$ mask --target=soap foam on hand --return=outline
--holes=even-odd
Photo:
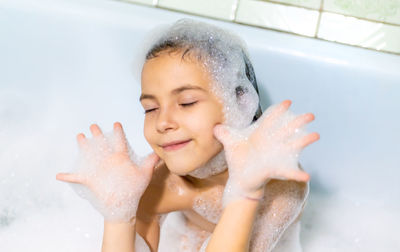
[[[144,162],[135,155],[124,138],[121,144],[121,136],[112,133],[108,133],[104,135],[94,137],[85,141],[84,146],[80,149],[80,153],[76,163],[74,172],[80,179],[84,183],[69,183],[78,195],[87,200],[104,216],[105,220],[114,221],[123,221],[128,222],[136,213],[139,201],[151,178],[145,174],[136,164],[140,164],[141,168]]]
[[[225,189],[224,200],[224,205],[234,199],[239,198],[244,196],[254,198],[252,195],[256,195],[255,198],[261,198],[260,190],[269,179],[292,179],[302,181],[306,180],[304,173],[299,171],[298,164],[298,159],[300,151],[306,146],[317,140],[319,136],[314,133],[308,134],[304,129],[305,124],[315,119],[308,114],[296,116],[288,110],[290,102],[285,100],[283,103],[270,107],[257,122],[245,129],[237,129],[222,125],[216,126],[215,133],[216,137],[224,144],[229,170],[229,178]]]

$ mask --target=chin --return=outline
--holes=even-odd
[[[193,162],[189,162],[184,160],[164,160],[168,169],[169,169],[171,173],[182,176],[184,176],[186,175],[197,168],[198,167],[193,167]]]

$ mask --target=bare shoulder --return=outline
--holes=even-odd
[[[172,174],[168,169],[164,162],[160,162],[155,168],[152,179],[142,197],[140,201],[137,214],[138,218],[145,219],[143,218],[156,216],[174,211],[186,209],[187,207],[191,205],[191,201],[193,197],[191,193],[190,186],[182,177]]]
[[[304,206],[309,193],[309,182],[301,182],[289,180],[272,180],[266,184],[265,189],[265,195],[263,203],[260,209],[262,211],[267,211],[267,209],[282,209],[283,212],[288,211],[294,211],[293,207],[294,208],[302,210]],[[303,170],[303,168],[299,162],[299,169]]]
[[[303,182],[280,180],[270,180],[265,187],[265,194],[258,210],[250,244],[250,251],[270,251],[277,243],[287,228],[300,217],[309,193],[309,182]]]

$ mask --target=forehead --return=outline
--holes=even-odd
[[[141,80],[142,92],[160,90],[166,91],[178,88],[184,85],[197,86],[205,90],[211,91],[210,90],[212,79],[201,63],[192,57],[187,57],[182,58],[182,52],[166,53],[161,54],[154,58],[147,60],[143,66]]]

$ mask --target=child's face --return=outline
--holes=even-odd
[[[164,160],[171,172],[180,175],[185,175],[204,164],[222,150],[223,146],[213,135],[213,129],[215,125],[224,121],[222,105],[210,89],[211,79],[208,73],[194,60],[190,56],[186,56],[184,60],[181,59],[182,52],[177,53],[163,53],[157,57],[149,60],[143,65],[141,88],[142,86],[141,104],[145,110],[144,133],[146,139],[158,156]],[[169,147],[162,147],[166,144],[174,141],[189,141],[185,143]]]

